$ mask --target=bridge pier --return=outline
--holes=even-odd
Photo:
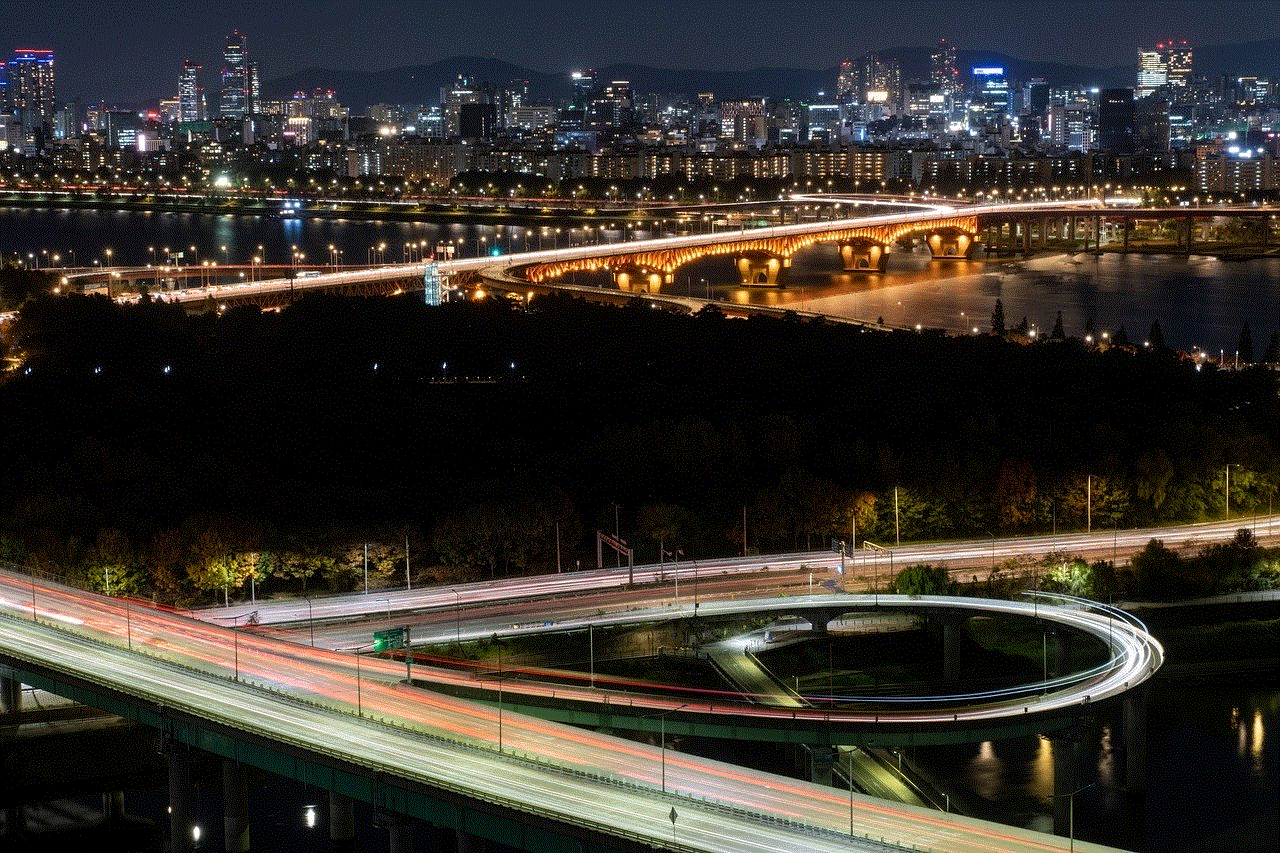
[[[1147,692],[1145,688],[1140,688],[1127,695],[1123,703],[1124,742],[1125,750],[1125,774],[1126,788],[1130,795],[1140,796],[1144,795],[1146,786],[1147,742]]]
[[[247,807],[247,777],[243,764],[225,758],[222,763],[223,815],[225,846],[226,853],[247,853],[250,849],[250,837]]]
[[[171,740],[165,747],[168,766],[169,807],[170,819],[170,853],[189,853],[195,849],[195,840],[193,836],[193,821],[195,810],[195,794],[192,778],[192,759],[187,747]]]
[[[1050,746],[1053,756],[1053,830],[1055,835],[1068,836],[1071,831],[1071,811],[1072,807],[1070,793],[1076,790],[1076,768],[1079,746],[1078,741],[1070,737],[1058,736],[1050,739]]]
[[[958,654],[957,646],[967,617],[959,613],[941,612],[934,617],[941,623],[943,631],[943,679],[945,683],[952,683],[957,680]]]
[[[354,801],[347,796],[331,791],[329,795],[329,836],[332,848],[336,851],[345,851],[353,848],[355,839],[354,812]]]
[[[750,255],[740,255],[736,260],[736,264],[743,286],[761,285],[776,286],[785,284],[785,274],[790,266],[790,258],[784,258],[773,256],[765,258],[754,257]]]
[[[1055,629],[1050,634],[1051,642],[1050,675],[1056,678],[1065,674],[1069,639],[1061,630]]]
[[[887,267],[888,252],[886,247],[878,243],[866,242],[857,243],[840,243],[839,248],[844,271],[869,273],[884,272]]]
[[[809,780],[814,783],[830,787],[833,783],[833,772],[838,756],[838,750],[832,745],[814,745],[809,748],[810,767]]]
[[[927,235],[926,241],[934,260],[967,259],[974,242],[974,235],[955,229],[932,232]]]
[[[16,679],[6,676],[0,678],[0,713],[17,714],[21,711],[21,683]]]

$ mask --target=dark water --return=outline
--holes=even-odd
[[[699,297],[708,294],[700,279],[710,280],[712,295],[719,299],[783,306],[905,327],[921,326],[956,331],[989,331],[996,299],[1001,299],[1008,326],[1017,325],[1023,317],[1042,334],[1049,334],[1060,310],[1067,335],[1082,336],[1090,319],[1095,330],[1113,332],[1123,325],[1130,340],[1140,345],[1158,320],[1168,346],[1188,350],[1198,346],[1217,357],[1222,349],[1229,356],[1236,350],[1243,324],[1249,322],[1256,355],[1261,355],[1271,334],[1280,328],[1280,256],[1236,263],[1203,256],[1141,255],[1048,255],[1020,263],[973,261],[932,261],[926,254],[894,253],[885,274],[852,274],[843,272],[834,248],[822,246],[797,254],[787,289],[740,288],[727,261],[695,263],[688,276],[677,277],[676,287]]]
[[[1147,793],[1139,799],[1125,793],[1123,727],[1118,713],[1100,718],[1085,731],[1076,757],[1074,790],[1092,784],[1075,796],[1075,837],[1144,853],[1186,852],[1272,853],[1280,849],[1280,776],[1275,738],[1280,695],[1273,685],[1264,689],[1233,684],[1189,685],[1156,684],[1150,696]],[[1048,832],[1052,830],[1053,742],[1033,737],[961,746],[916,749],[915,760],[948,785],[971,815]]]
[[[1243,323],[1249,323],[1257,356],[1280,325],[1280,255],[1241,263],[1202,256],[1140,255],[1047,255],[1022,263],[933,261],[926,255],[895,251],[884,274],[843,273],[835,247],[822,245],[797,253],[786,289],[740,287],[729,257],[697,261],[679,270],[671,290],[735,301],[774,304],[909,327],[916,324],[955,331],[988,330],[996,298],[1001,299],[1009,326],[1024,318],[1043,334],[1049,333],[1060,310],[1066,334],[1082,335],[1089,321],[1098,332],[1123,328],[1140,345],[1157,319],[1169,346],[1234,355]],[[295,245],[309,267],[321,267],[335,259],[340,263],[399,262],[446,242],[460,255],[518,251],[671,233],[672,223],[644,223],[641,230],[623,229],[622,222],[596,224],[595,230],[546,223],[437,221],[409,222],[331,219],[289,219],[252,215],[52,210],[0,207],[0,253],[49,263],[53,256],[84,266],[108,259],[103,250],[110,248],[112,263],[136,266],[164,260],[164,248],[187,253],[183,263],[201,259],[242,265],[258,254],[269,264],[290,264]]]

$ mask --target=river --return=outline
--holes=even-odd
[[[1260,357],[1271,335],[1280,328],[1280,256],[1244,261],[1224,261],[1208,256],[1047,254],[1025,261],[933,261],[926,255],[895,251],[884,274],[844,273],[834,246],[822,245],[797,253],[786,288],[741,288],[728,257],[701,259],[678,271],[672,291],[733,301],[779,305],[910,328],[918,325],[958,332],[989,329],[996,300],[1001,299],[1007,324],[1015,327],[1024,316],[1039,334],[1050,334],[1059,311],[1067,335],[1083,336],[1087,327],[1112,333],[1123,326],[1131,340],[1140,345],[1156,320],[1169,346],[1233,358],[1244,322],[1250,326],[1255,354]],[[86,266],[99,261],[130,266],[164,261],[164,249],[184,252],[184,265],[202,260],[246,264],[257,254],[268,264],[291,264],[294,247],[305,255],[304,265],[318,268],[330,263],[399,262],[427,247],[449,242],[462,255],[566,246],[591,240],[654,236],[654,230],[624,231],[621,222],[597,224],[594,232],[566,220],[558,224],[454,220],[411,222],[140,211],[109,211],[0,207],[0,253],[50,264],[53,258]]]

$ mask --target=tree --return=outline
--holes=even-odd
[[[1271,336],[1262,360],[1268,364],[1275,364],[1280,361],[1280,333],[1273,332]]]
[[[1002,301],[998,298],[991,316],[991,329],[993,334],[1004,336],[1006,334],[1005,317]]]
[[[1062,312],[1058,311],[1055,323],[1051,335],[1051,340],[1065,340],[1065,335],[1062,319]]]
[[[894,587],[899,594],[910,595],[949,595],[954,593],[956,585],[944,567],[930,564],[920,564],[901,569],[894,581]]]
[[[1241,362],[1247,364],[1252,364],[1254,361],[1254,351],[1251,330],[1249,323],[1247,321],[1243,324],[1238,341],[1237,349]]]
[[[1162,541],[1152,538],[1143,550],[1134,556],[1131,561],[1138,594],[1147,597],[1163,597],[1176,588],[1182,575],[1182,561],[1178,554],[1165,547]]]
[[[1148,337],[1152,349],[1158,352],[1163,352],[1168,348],[1160,325],[1158,320],[1153,320]]]
[[[1114,346],[1129,346],[1131,343],[1123,324],[1116,331],[1111,339]]]

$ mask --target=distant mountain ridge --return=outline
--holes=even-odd
[[[426,104],[438,102],[441,87],[451,85],[461,73],[500,90],[516,79],[528,80],[534,98],[557,98],[567,96],[572,88],[568,72],[546,73],[490,57],[456,56],[420,65],[372,71],[311,68],[263,81],[264,97],[278,98],[319,88],[334,90],[340,102],[359,112],[377,103]],[[721,99],[768,96],[811,100],[834,96],[838,68],[760,68],[737,71],[662,68],[645,65],[620,63],[595,68],[598,81],[630,80],[633,90],[642,93],[713,93]],[[1137,64],[1098,68],[1022,59],[991,51],[957,50],[957,66],[963,74],[974,66],[999,65],[1013,81],[1044,77],[1052,85],[1134,86]],[[1280,79],[1280,36],[1245,44],[1195,47],[1195,71],[1213,80],[1223,75],[1255,74]],[[904,81],[929,78],[931,46],[904,46],[878,51],[882,58],[898,60]],[[216,95],[211,92],[210,103],[216,103]]]

